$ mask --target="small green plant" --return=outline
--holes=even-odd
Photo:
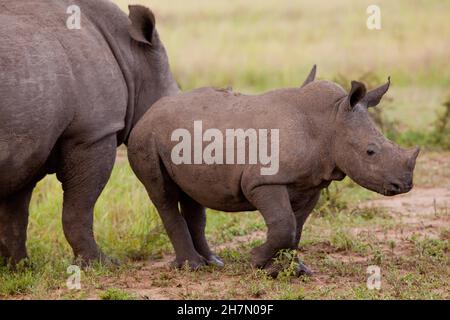
[[[348,234],[348,233],[341,231],[337,231],[339,232],[334,233],[332,237],[331,238],[331,244],[339,251],[350,251],[354,248],[355,244],[353,239]]]
[[[369,246],[367,243],[363,242],[350,234],[349,232],[342,230],[337,230],[331,237],[330,242],[332,246],[336,248],[337,251],[349,251],[362,254],[366,253]]]
[[[281,270],[278,275],[278,280],[287,280],[295,276],[296,276],[297,270],[299,263],[298,264],[297,250],[286,249],[278,252],[277,256],[274,259],[273,266],[280,270]]]
[[[342,191],[337,184],[333,184],[321,191],[321,196],[318,204],[314,210],[320,216],[334,215],[346,209],[347,209],[348,205],[345,199],[342,195]]]
[[[256,298],[260,298],[266,294],[269,291],[270,287],[270,286],[267,279],[262,280],[258,279],[259,280],[253,281],[251,282],[249,288],[250,293],[252,297]]]
[[[102,300],[132,300],[136,298],[132,295],[128,293],[123,290],[115,288],[110,288],[103,292],[99,295]]]
[[[444,240],[427,238],[421,240],[417,238],[411,238],[420,256],[427,257],[438,260],[442,261],[446,259],[448,260],[449,242]]]
[[[286,286],[288,287],[284,288],[283,293],[277,297],[278,299],[283,300],[304,300],[306,297],[306,295],[303,287],[298,287]]]
[[[0,276],[0,296],[11,296],[15,295],[26,294],[30,292],[38,280],[31,270],[28,271],[18,272],[5,271],[4,275]],[[4,272],[0,270],[0,272]]]
[[[372,259],[371,259],[373,264],[377,265],[381,265],[385,257],[382,251],[381,251],[377,249],[377,250],[374,251]]]

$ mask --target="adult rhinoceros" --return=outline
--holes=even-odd
[[[63,221],[64,233],[76,256],[86,263],[106,259],[95,242],[93,232],[93,208],[110,175],[115,159],[117,146],[126,143],[131,129],[138,120],[153,103],[161,97],[177,93],[178,89],[170,70],[166,53],[155,28],[155,18],[150,10],[141,6],[130,6],[129,18],[114,4],[105,0],[24,0],[18,1],[0,0],[0,259],[6,258],[15,263],[26,257],[26,237],[29,201],[35,184],[47,174],[55,173],[64,190]],[[73,5],[78,6],[81,14],[80,28],[72,28],[68,23],[68,8]]]

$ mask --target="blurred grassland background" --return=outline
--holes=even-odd
[[[296,86],[301,83],[313,64],[318,64],[318,78],[336,80],[344,85],[355,79],[364,80],[370,87],[384,82],[390,74],[393,84],[389,92],[390,99],[383,103],[386,120],[398,122],[396,127],[402,130],[410,129],[423,130],[432,126],[438,113],[443,111],[442,103],[450,96],[450,18],[450,2],[437,0],[402,0],[396,1],[380,0],[375,3],[381,8],[382,30],[369,30],[366,26],[367,15],[366,8],[375,2],[369,0],[333,0],[329,1],[261,0],[257,1],[235,0],[194,0],[190,1],[174,0],[129,1],[115,0],[126,12],[128,4],[139,3],[150,7],[156,15],[158,30],[166,46],[175,77],[184,90],[205,86],[232,86],[237,92],[258,93],[275,88]]]

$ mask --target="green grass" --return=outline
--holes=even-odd
[[[128,293],[120,289],[117,289],[111,288],[101,293],[100,294],[100,299],[105,300],[132,300],[134,299],[133,295],[131,295]]]

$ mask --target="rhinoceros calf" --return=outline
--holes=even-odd
[[[155,17],[149,9],[141,6],[130,6],[129,17],[110,1],[102,0],[22,0],[18,1],[0,0],[0,260],[8,259],[15,263],[27,256],[25,245],[29,202],[34,185],[48,173],[55,173],[62,184],[64,192],[63,221],[64,233],[76,256],[86,262],[105,258],[96,245],[92,229],[94,205],[109,177],[114,163],[117,146],[127,141],[130,130],[153,102],[163,96],[178,93],[178,88],[171,74],[166,53],[155,27]],[[75,4],[80,10],[80,23],[78,28],[76,10]]]
[[[280,249],[297,249],[305,221],[319,199],[320,191],[334,180],[341,180],[347,175],[361,186],[387,196],[408,192],[411,188],[418,148],[405,150],[384,138],[369,116],[368,108],[377,105],[389,86],[389,82],[369,93],[361,82],[352,81],[350,93],[346,93],[339,85],[328,81],[310,81],[302,88],[281,89],[254,96],[237,94],[230,91],[204,88],[159,100],[134,128],[130,136],[129,157],[133,169],[146,188],[151,199],[158,210],[176,253],[175,265],[180,266],[187,261],[193,269],[207,263],[222,265],[220,259],[212,253],[205,238],[205,207],[231,212],[259,210],[268,226],[267,242],[252,250],[252,262],[255,266],[267,269],[273,275],[279,271],[272,260]],[[262,137],[271,140],[272,161],[279,164],[268,167],[268,161],[255,161],[255,130],[267,134]],[[249,130],[244,132],[245,144],[229,143],[231,128]],[[249,150],[245,163],[232,159],[243,149]],[[259,141],[260,150],[266,160],[267,141]],[[298,274],[311,273],[307,267],[299,263]]]

